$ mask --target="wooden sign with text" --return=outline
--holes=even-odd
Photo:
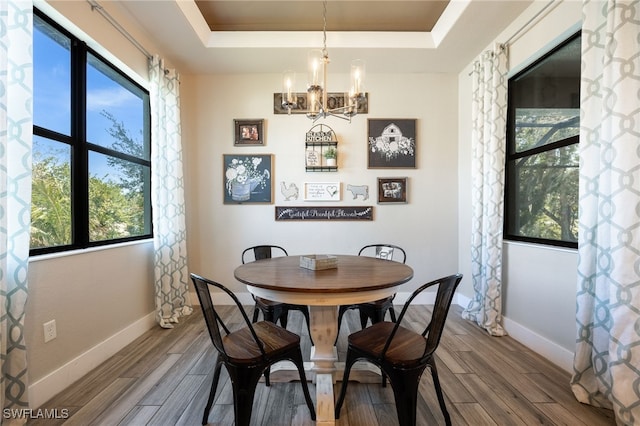
[[[290,220],[296,220],[300,221],[307,220],[347,220],[351,221],[356,220],[373,220],[373,206],[322,207],[299,207],[275,206],[275,220],[279,221]]]

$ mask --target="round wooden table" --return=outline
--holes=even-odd
[[[363,256],[337,255],[337,268],[322,270],[311,270],[300,267],[300,256],[287,256],[260,260],[240,265],[234,272],[235,278],[246,285],[249,291],[256,296],[279,302],[308,305],[310,312],[310,328],[314,346],[311,352],[311,364],[310,372],[316,383],[316,397],[317,424],[335,425],[333,386],[336,370],[337,353],[334,346],[338,332],[337,325],[338,306],[342,305],[374,301],[395,294],[398,286],[410,280],[413,276],[412,268],[402,263]]]

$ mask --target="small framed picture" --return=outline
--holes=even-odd
[[[384,177],[386,178],[378,178],[378,204],[395,203],[407,203],[407,177],[394,177],[390,178]]]
[[[368,168],[416,168],[416,119],[368,119]]]
[[[235,139],[234,146],[246,146],[265,145],[265,140],[263,131],[264,125],[264,120],[262,119],[246,120],[234,119],[235,135]]]
[[[339,201],[341,198],[341,182],[306,182],[304,185],[304,201]]]

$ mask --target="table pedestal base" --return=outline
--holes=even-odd
[[[342,380],[344,371],[344,362],[338,362],[334,363],[334,372],[323,373],[315,371],[314,363],[310,362],[304,362],[305,372],[307,380],[313,382],[316,386],[316,425],[335,425],[335,408],[334,385],[337,382]],[[349,380],[362,383],[374,383],[381,384],[381,379],[380,370],[371,363],[357,363],[352,367]],[[294,364],[288,361],[285,361],[272,365],[270,375],[270,380],[272,383],[281,382],[290,382],[299,380],[299,374]]]

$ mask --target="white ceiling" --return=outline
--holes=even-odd
[[[322,3],[315,0],[257,0],[207,1],[200,5],[207,15],[208,23],[195,0],[119,0],[112,3],[138,23],[180,73],[280,73],[287,69],[305,73],[308,50],[322,47],[323,40],[322,31],[323,26]],[[352,58],[366,60],[367,73],[390,73],[459,72],[496,38],[534,0],[452,0],[444,6],[440,0],[438,8],[422,0],[398,1],[380,0],[327,0],[327,48],[331,62],[329,66],[330,72],[347,72]],[[400,8],[432,10],[440,16],[431,19],[436,23],[430,31],[401,31],[402,13],[390,12],[393,6]],[[299,31],[312,24],[317,20],[317,31]],[[413,29],[422,24],[407,19],[407,24]],[[242,28],[242,31],[223,31],[216,28]],[[359,8],[367,13],[348,15]],[[354,31],[350,28],[364,28],[369,31]],[[274,15],[272,11],[282,11]]]

